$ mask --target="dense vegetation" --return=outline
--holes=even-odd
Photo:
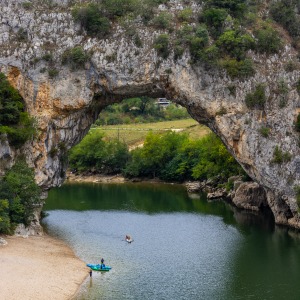
[[[190,53],[193,64],[202,64],[207,67],[223,67],[231,77],[245,78],[254,74],[255,70],[252,60],[247,55],[248,50],[269,54],[278,53],[282,47],[281,37],[270,19],[261,18],[259,13],[260,1],[233,0],[196,0],[197,4],[202,4],[202,9],[198,11],[193,10],[191,1],[184,1],[184,8],[175,12],[158,10],[158,4],[171,5],[168,0],[103,0],[74,6],[72,12],[74,18],[90,36],[101,38],[107,37],[111,34],[116,23],[124,27],[127,36],[135,42],[139,40],[139,46],[143,46],[138,31],[137,20],[142,20],[143,24],[160,31],[154,41],[153,45],[159,56],[166,60],[172,53],[175,60],[179,59],[187,49]],[[294,8],[298,4],[296,0],[275,1],[271,6],[271,14],[274,20],[280,23],[288,29],[292,36],[298,36],[299,20]]]
[[[28,225],[32,218],[35,206],[40,204],[40,196],[41,192],[34,179],[34,174],[33,170],[29,168],[24,160],[18,160],[15,164],[5,175],[0,181],[0,233],[11,233],[17,224],[21,223]]]
[[[119,104],[110,105],[102,111],[99,117],[95,123],[97,125],[111,125],[122,124],[139,123],[143,123],[156,122],[166,120],[171,120],[188,118],[189,116],[187,111],[185,108],[172,104],[166,107],[165,109],[156,104],[155,100],[151,98],[147,97],[141,97],[139,98],[132,98],[124,100]]]
[[[164,133],[149,133],[142,148],[137,148],[129,152],[125,144],[115,140],[105,142],[102,136],[95,131],[89,133],[82,142],[72,149],[70,155],[70,167],[80,172],[85,171],[89,171],[101,173],[112,173],[121,172],[127,177],[159,178],[166,181],[174,181],[181,182],[185,180],[201,180],[218,177],[219,181],[226,181],[229,176],[242,173],[242,169],[228,152],[223,144],[214,134],[210,134],[199,140],[194,141],[190,140],[187,134],[170,132]]]
[[[16,147],[22,146],[26,141],[33,137],[35,133],[34,121],[25,110],[24,102],[18,91],[11,86],[7,80],[4,74],[0,73],[0,134],[6,134],[9,142],[11,146]]]

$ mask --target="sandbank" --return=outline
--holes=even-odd
[[[14,236],[4,237],[8,244],[4,246],[0,246],[0,300],[13,300],[18,299],[27,300],[52,300],[59,299],[57,300],[71,299],[87,276],[89,270],[81,260],[77,258],[71,249],[61,241],[46,235],[41,236],[31,236],[27,238]]]

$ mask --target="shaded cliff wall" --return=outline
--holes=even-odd
[[[22,149],[11,149],[5,139],[1,139],[0,154],[0,167],[2,171],[13,163],[15,156],[19,153],[24,153],[29,164],[35,168],[37,182],[45,189],[59,185],[63,182],[66,165],[66,151],[81,140],[103,107],[131,96],[147,95],[152,96],[165,96],[186,107],[194,119],[209,126],[222,140],[229,150],[252,178],[267,189],[268,202],[273,212],[277,223],[300,227],[298,219],[298,208],[295,198],[294,187],[300,184],[300,163],[298,135],[294,128],[294,122],[300,110],[299,96],[296,90],[296,82],[299,78],[299,70],[287,72],[284,66],[291,60],[296,60],[296,53],[291,46],[287,38],[285,48],[277,55],[267,56],[249,52],[255,63],[256,72],[254,76],[246,80],[232,79],[219,69],[206,70],[202,65],[192,64],[187,50],[179,60],[174,61],[172,53],[166,60],[159,57],[153,46],[153,40],[162,32],[152,28],[148,28],[137,22],[136,27],[143,44],[138,48],[122,27],[115,25],[114,32],[107,40],[88,37],[78,24],[74,23],[67,1],[56,1],[61,4],[50,9],[34,0],[33,9],[27,10],[22,6],[23,1],[14,1],[2,0],[0,4],[0,71],[5,73],[13,86],[18,89],[25,100],[28,112],[37,119],[38,135],[34,140],[27,142]],[[84,67],[73,70],[60,62],[64,52],[80,44],[91,57]],[[246,95],[254,90],[257,85],[262,83],[266,86],[267,101],[263,110],[246,108],[245,100]],[[272,163],[275,146],[290,154],[291,160],[280,164]],[[277,84],[284,79],[288,87],[285,106],[281,107]],[[173,1],[169,10],[174,11],[182,9],[180,2]],[[266,138],[259,133],[262,127],[271,128]],[[194,10],[200,10],[201,6],[194,4]],[[51,61],[47,60],[45,55],[51,53]],[[55,76],[51,76],[50,70],[55,70]],[[25,31],[25,37],[19,35]],[[165,10],[163,5],[158,9]]]

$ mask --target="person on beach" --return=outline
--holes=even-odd
[[[104,264],[104,259],[102,257],[101,262],[101,264]]]
[[[92,270],[89,271],[90,277],[92,277]]]

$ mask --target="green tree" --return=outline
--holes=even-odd
[[[5,216],[7,217],[7,211],[9,216],[10,224],[10,231],[17,223],[23,223],[28,226],[32,218],[35,207],[40,204],[41,191],[35,182],[33,169],[29,168],[24,160],[18,160],[15,164],[5,175],[1,181],[0,186],[0,199],[6,199],[9,204],[8,209],[5,201],[0,203],[0,211],[4,212]],[[3,226],[7,229],[7,223],[8,225],[7,218],[3,219],[5,224],[0,225],[0,227]]]

